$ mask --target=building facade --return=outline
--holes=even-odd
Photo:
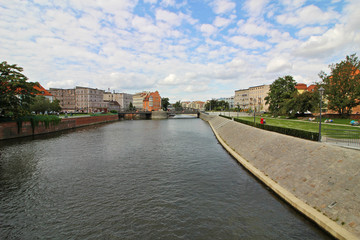
[[[249,89],[241,89],[236,91],[235,92],[234,103],[235,107],[243,109],[248,109],[250,105],[249,104]]]
[[[105,113],[108,109],[108,103],[104,102],[103,97],[105,91],[103,90],[95,89],[86,87],[82,87],[76,86],[75,90],[76,104],[76,111],[89,113],[92,112],[101,112],[105,111]]]
[[[54,88],[50,88],[49,91],[53,96],[53,98],[59,100],[60,108],[61,106],[62,111],[73,112],[75,112],[76,106],[76,100],[75,93],[75,89],[66,89]]]
[[[270,85],[260,85],[258,86],[254,86],[247,89],[243,89],[235,91],[234,103],[235,107],[239,107],[242,109],[256,109],[256,111],[264,111],[264,112],[268,111],[269,106],[265,102],[265,98],[270,90]]]
[[[133,100],[133,105],[136,109],[140,110],[151,111],[159,111],[161,108],[161,97],[158,91],[152,92],[145,91],[143,92],[137,93],[132,96]]]
[[[122,93],[117,93],[105,92],[103,96],[104,101],[116,101],[119,105],[121,110],[127,110],[129,107],[130,103],[134,102],[133,101],[133,96],[132,94]]]

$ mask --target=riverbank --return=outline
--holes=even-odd
[[[228,119],[200,114],[203,120],[208,121],[220,143],[232,155],[247,169],[286,201],[335,237],[339,239],[360,239],[360,191],[358,187],[360,183],[360,155],[359,151],[301,139],[259,129],[235,122]]]
[[[117,114],[113,115],[93,116],[87,116],[67,118],[63,118],[59,124],[51,124],[48,126],[41,122],[39,122],[38,126],[33,127],[30,122],[23,122],[21,127],[19,131],[17,122],[10,122],[0,123],[0,140],[12,139],[15,138],[32,136],[44,134],[66,130],[97,124],[115,121],[120,120]]]

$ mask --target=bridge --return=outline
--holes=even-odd
[[[167,111],[148,111],[144,110],[126,111],[122,111],[118,113],[119,117],[119,119],[164,119],[178,115],[191,115],[196,117],[199,118],[200,114],[199,110],[195,109],[183,109],[185,110],[181,110],[175,111],[177,110]]]

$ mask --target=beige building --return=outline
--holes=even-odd
[[[121,110],[125,110],[129,108],[130,103],[134,102],[133,101],[133,96],[132,94],[122,93],[117,93],[105,92],[103,96],[103,100],[106,101],[116,101],[119,105]]]
[[[76,86],[75,90],[76,102],[76,110],[77,110],[81,112],[96,112],[107,111],[108,107],[108,103],[104,102],[103,98],[104,92],[104,90],[95,89],[91,88],[83,87]]]
[[[49,91],[53,96],[54,98],[60,101],[60,103],[59,103],[62,110],[63,111],[74,112],[76,108],[76,104],[75,89],[64,89],[54,88],[50,88]]]
[[[256,108],[256,111],[268,111],[269,106],[265,103],[265,97],[267,96],[270,89],[270,85],[259,85],[261,86],[257,86],[251,87],[247,89],[236,90],[235,93],[234,103],[235,107],[239,106],[242,109],[252,109]]]
[[[149,93],[150,92],[143,91],[145,92],[136,93],[132,96],[133,98],[133,106],[138,110],[143,110],[144,106],[143,104],[144,100]]]
[[[181,102],[181,106],[185,109],[190,108],[190,106],[191,102],[189,101],[183,101],[185,102]]]

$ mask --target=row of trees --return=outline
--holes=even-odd
[[[10,65],[5,61],[0,63],[0,117],[16,119],[20,118],[24,116],[30,115],[33,111],[38,113],[41,112],[60,111],[59,101],[55,101],[51,103],[44,96],[35,95],[39,93],[34,87],[39,83],[27,82],[28,78],[23,74],[22,75],[23,68],[19,67],[16,65]]]
[[[212,110],[216,111],[229,110],[229,103],[223,100],[219,100],[213,99],[211,100],[205,104],[205,110],[208,111]]]
[[[271,84],[269,94],[265,99],[270,111],[274,116],[283,115],[293,116],[296,114],[302,114],[308,111],[313,112],[319,109],[320,96],[318,89],[322,86],[325,90],[325,96],[328,101],[328,109],[333,110],[344,116],[351,114],[352,108],[360,104],[360,61],[355,54],[345,57],[347,58],[339,63],[329,65],[332,74],[328,75],[322,71],[320,72],[319,76],[323,81],[315,84],[317,85],[314,92],[305,92],[300,94],[295,87],[296,83],[292,76],[288,76],[280,77]]]

